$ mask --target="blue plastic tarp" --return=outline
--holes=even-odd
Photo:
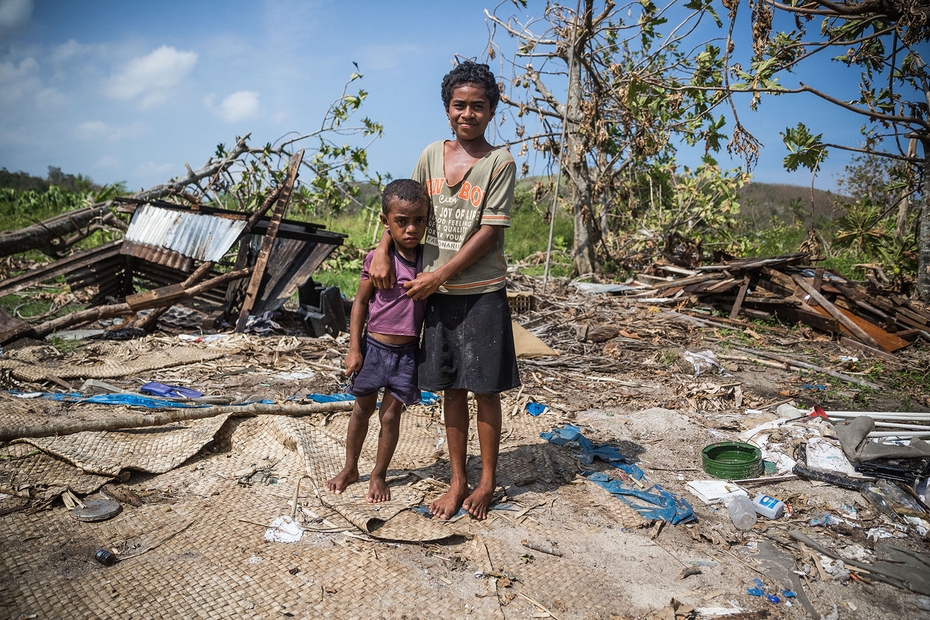
[[[197,408],[209,405],[161,399],[134,394],[115,393],[101,394],[86,397],[78,393],[67,393],[63,394],[47,393],[41,397],[51,400],[81,403],[140,406],[148,408]]]
[[[621,481],[611,478],[603,472],[591,472],[584,474],[586,478],[597,484],[634,509],[643,517],[650,520],[662,520],[675,525],[682,523],[687,523],[696,519],[692,508],[686,500],[667,491],[657,484],[645,490],[636,489],[628,487]],[[636,498],[643,501],[637,502],[630,498]]]
[[[541,437],[554,444],[578,448],[582,451],[578,457],[583,463],[590,465],[596,458],[613,465],[629,474],[639,481],[644,475],[642,470],[621,453],[617,447],[604,444],[596,444],[582,434],[579,428],[573,425],[564,425],[549,432],[540,433]]]
[[[690,504],[684,499],[664,490],[660,485],[655,485],[645,490],[628,487],[621,481],[613,478],[602,472],[586,472],[583,476],[597,484],[630,506],[646,519],[653,520],[662,520],[673,524],[686,523],[696,519]],[[644,475],[641,469],[624,456],[617,447],[593,442],[582,434],[579,428],[573,425],[564,425],[549,432],[540,433],[542,437],[553,444],[577,448],[581,452],[576,456],[585,464],[592,464],[595,459],[600,459],[629,474],[637,480],[642,479]]]

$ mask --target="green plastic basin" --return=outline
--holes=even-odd
[[[758,477],[762,475],[764,468],[760,449],[750,444],[739,442],[721,442],[706,446],[702,451],[702,462],[704,471],[717,478],[735,480]]]

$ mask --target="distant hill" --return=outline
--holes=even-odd
[[[799,221],[809,225],[811,216],[811,191],[809,187],[781,184],[774,184],[753,182],[740,189],[739,194],[742,218],[753,221],[757,226],[764,227],[774,217],[784,222],[791,223]],[[838,200],[843,197],[831,192],[814,189],[813,198],[813,210],[817,224],[843,216],[844,211]]]

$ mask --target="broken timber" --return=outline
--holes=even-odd
[[[253,271],[252,276],[245,293],[236,327],[236,332],[244,332],[248,317],[255,303],[256,298],[274,242],[282,219],[287,207],[294,184],[296,180],[303,154],[302,150],[293,155],[288,165],[288,174],[282,190],[279,195]]]
[[[853,283],[825,269],[804,264],[810,257],[805,252],[767,258],[736,259],[714,265],[698,266],[688,270],[670,270],[667,265],[656,264],[638,280],[647,286],[627,287],[635,293],[619,292],[633,298],[649,298],[654,303],[710,303],[733,321],[741,314],[753,318],[768,319],[774,317],[793,323],[803,323],[819,331],[830,333],[839,340],[881,357],[907,346],[918,336],[930,340],[930,311],[914,302],[895,294],[887,294],[873,285]],[[653,274],[670,272],[684,276],[677,279],[657,278]],[[666,298],[657,300],[653,296],[660,291]]]

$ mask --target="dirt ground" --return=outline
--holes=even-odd
[[[830,573],[830,558],[806,552],[791,533],[797,531],[846,557],[872,563],[882,546],[865,534],[879,525],[894,533],[893,543],[927,557],[927,539],[910,526],[894,527],[856,492],[799,479],[745,483],[748,492],[772,494],[790,506],[790,515],[777,520],[762,519],[748,533],[735,530],[724,508],[705,504],[686,489],[687,482],[710,478],[702,469],[701,451],[707,444],[738,439],[739,433],[774,418],[778,403],[838,410],[927,412],[929,394],[894,388],[896,372],[930,370],[930,352],[925,344],[912,345],[867,377],[884,388],[872,391],[824,375],[774,368],[743,359],[737,347],[772,351],[861,377],[879,362],[808,331],[746,327],[727,331],[693,326],[667,308],[610,297],[580,295],[563,288],[543,296],[535,310],[515,313],[515,319],[561,355],[520,361],[522,388],[505,395],[498,501],[487,522],[456,518],[446,539],[429,542],[396,542],[345,527],[314,492],[299,486],[305,463],[258,418],[232,419],[219,436],[178,467],[159,475],[134,473],[117,485],[139,504],[126,503],[116,518],[92,524],[73,520],[59,498],[45,507],[12,493],[0,499],[0,618],[215,617],[433,618],[443,616],[486,618],[844,618],[889,619],[930,617],[930,598],[877,580],[864,571]],[[335,394],[342,390],[339,368],[347,346],[346,337],[317,339],[304,336],[291,314],[283,316],[277,332],[245,338],[235,352],[218,360],[109,381],[128,390],[150,379],[244,400],[266,398],[280,404],[312,393]],[[575,424],[591,441],[615,446],[645,472],[644,489],[656,485],[689,502],[697,519],[682,525],[648,521],[581,474],[588,469],[612,471],[606,463],[583,464],[576,449],[547,443],[538,434],[563,424]],[[390,470],[392,489],[431,483],[423,502],[440,491],[450,474],[441,444],[406,450],[405,436],[442,437],[440,407],[419,405],[406,412],[399,450]],[[265,542],[265,526],[287,511],[294,495],[310,524],[297,544]],[[682,353],[713,350],[723,368],[697,376]],[[578,341],[579,323],[619,327],[619,335],[603,342]],[[261,458],[274,465],[266,479],[237,480],[237,474]],[[339,438],[348,413],[329,414],[316,428]],[[92,560],[97,549],[108,548],[128,558],[109,568]],[[72,405],[42,400],[48,416],[75,415]],[[59,357],[92,355],[100,341],[84,341]],[[537,418],[525,413],[528,401],[549,407]],[[777,604],[748,591],[760,585],[766,594],[778,594]],[[378,424],[374,418],[365,451],[370,455]],[[471,457],[469,473],[477,481],[481,463]],[[7,357],[36,342],[22,342],[4,352]],[[4,446],[7,462],[15,457],[16,443]],[[168,343],[177,337],[170,333],[148,339]],[[814,526],[827,513],[835,522]]]

